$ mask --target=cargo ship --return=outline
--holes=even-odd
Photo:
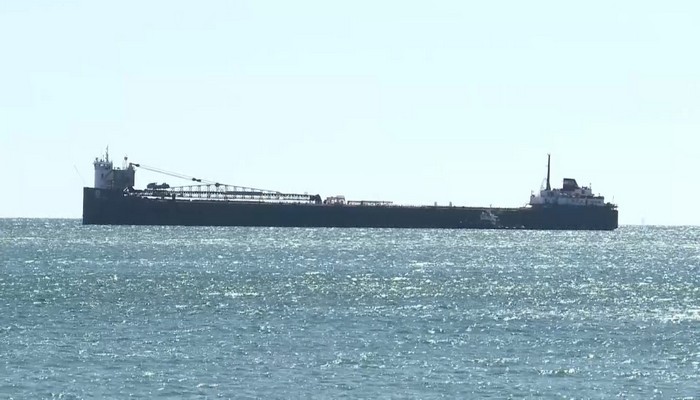
[[[389,201],[363,200],[349,200],[339,195],[323,198],[317,194],[298,194],[230,185],[185,176],[136,163],[129,163],[125,156],[122,167],[115,167],[107,152],[104,157],[94,159],[95,178],[93,187],[83,187],[83,225],[164,225],[209,226],[301,227],[374,228],[475,229],[587,230],[614,230],[619,226],[617,205],[605,201],[603,196],[594,194],[590,187],[579,186],[574,178],[564,178],[562,188],[552,188],[550,184],[551,158],[548,154],[546,185],[536,194],[532,192],[528,203],[521,207],[483,207],[420,205],[397,205]],[[191,185],[172,187],[166,183],[150,183],[143,189],[134,189],[136,167],[190,180]]]

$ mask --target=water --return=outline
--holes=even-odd
[[[700,227],[625,227],[613,232],[567,232],[149,227],[83,227],[78,220],[5,220],[0,220],[0,398],[18,398],[294,398],[698,398],[700,394]]]

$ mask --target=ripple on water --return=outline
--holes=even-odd
[[[0,220],[0,306],[0,339],[5,373],[0,378],[0,395],[7,397],[250,397],[439,397],[462,398],[507,397],[692,397],[700,393],[700,273],[700,228],[625,227],[613,232],[561,232],[317,229],[138,227],[85,227],[72,220]]]

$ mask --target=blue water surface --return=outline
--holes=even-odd
[[[82,226],[79,220],[0,219],[0,398],[422,398],[698,398],[700,394],[700,227],[624,227],[612,232],[566,232],[450,230],[335,229]]]

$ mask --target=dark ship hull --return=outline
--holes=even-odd
[[[83,192],[83,224],[114,225],[161,225],[216,226],[299,227],[411,228],[478,229],[599,230],[615,230],[618,226],[618,210],[613,207],[583,207],[559,205],[536,206],[516,208],[372,205],[352,205],[213,200],[147,197],[116,190],[87,188]]]

